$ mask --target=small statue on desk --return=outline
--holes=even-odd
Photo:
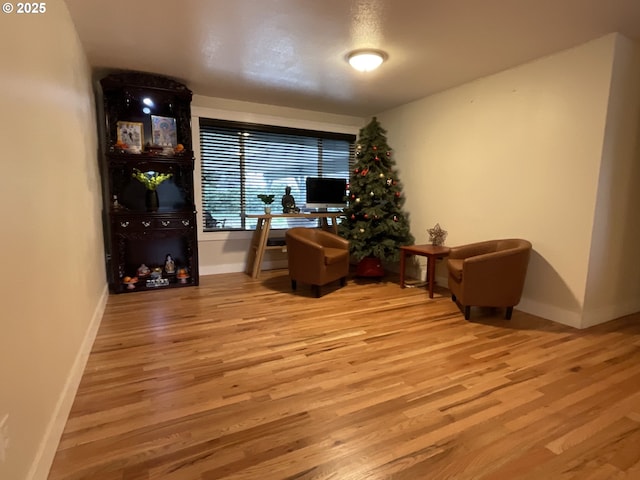
[[[283,213],[287,214],[288,213],[299,213],[301,208],[296,207],[294,198],[291,194],[291,187],[287,186],[285,189],[285,195],[283,195],[282,200]]]

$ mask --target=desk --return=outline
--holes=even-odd
[[[248,255],[246,273],[253,278],[258,278],[265,250],[270,249],[282,249],[282,246],[267,246],[267,242],[271,226],[271,222],[273,218],[296,218],[317,219],[321,220],[321,224],[323,229],[331,232],[337,234],[337,218],[344,214],[341,212],[327,212],[325,213],[300,213],[278,214],[249,214],[245,216],[248,218],[257,218],[257,224],[253,235]],[[332,219],[331,225],[328,219]]]
[[[442,258],[448,256],[450,252],[450,247],[436,246],[429,244],[419,245],[404,246],[400,247],[400,284],[401,288],[405,288],[404,274],[405,276],[405,263],[407,255],[412,255],[427,256],[427,273],[426,280],[428,284],[429,294],[429,298],[433,298],[433,289],[435,282],[435,263],[438,258]]]

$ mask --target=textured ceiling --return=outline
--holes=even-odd
[[[91,64],[98,69],[129,69],[164,74],[185,82],[196,94],[357,116],[367,116],[469,81],[587,41],[612,32],[620,32],[635,40],[640,40],[640,0],[65,0]],[[362,74],[350,68],[344,57],[350,50],[367,47],[383,49],[390,58],[376,71]]]

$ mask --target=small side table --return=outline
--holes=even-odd
[[[404,246],[400,247],[400,284],[401,288],[405,288],[405,280],[404,282],[406,257],[408,255],[412,255],[427,256],[427,276],[426,280],[428,284],[429,298],[433,298],[433,289],[435,281],[435,263],[438,258],[443,258],[449,255],[450,251],[450,247],[436,246],[429,244],[422,245],[418,245]]]

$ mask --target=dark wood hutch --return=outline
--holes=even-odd
[[[98,87],[99,129],[101,144],[100,158],[104,201],[104,226],[108,280],[112,292],[119,293],[199,285],[196,221],[193,175],[194,159],[192,146],[190,105],[192,93],[186,86],[169,78],[143,73],[126,72],[111,74],[101,79]],[[166,179],[156,186],[153,181],[159,176]],[[145,182],[133,177],[136,173],[150,181]]]

